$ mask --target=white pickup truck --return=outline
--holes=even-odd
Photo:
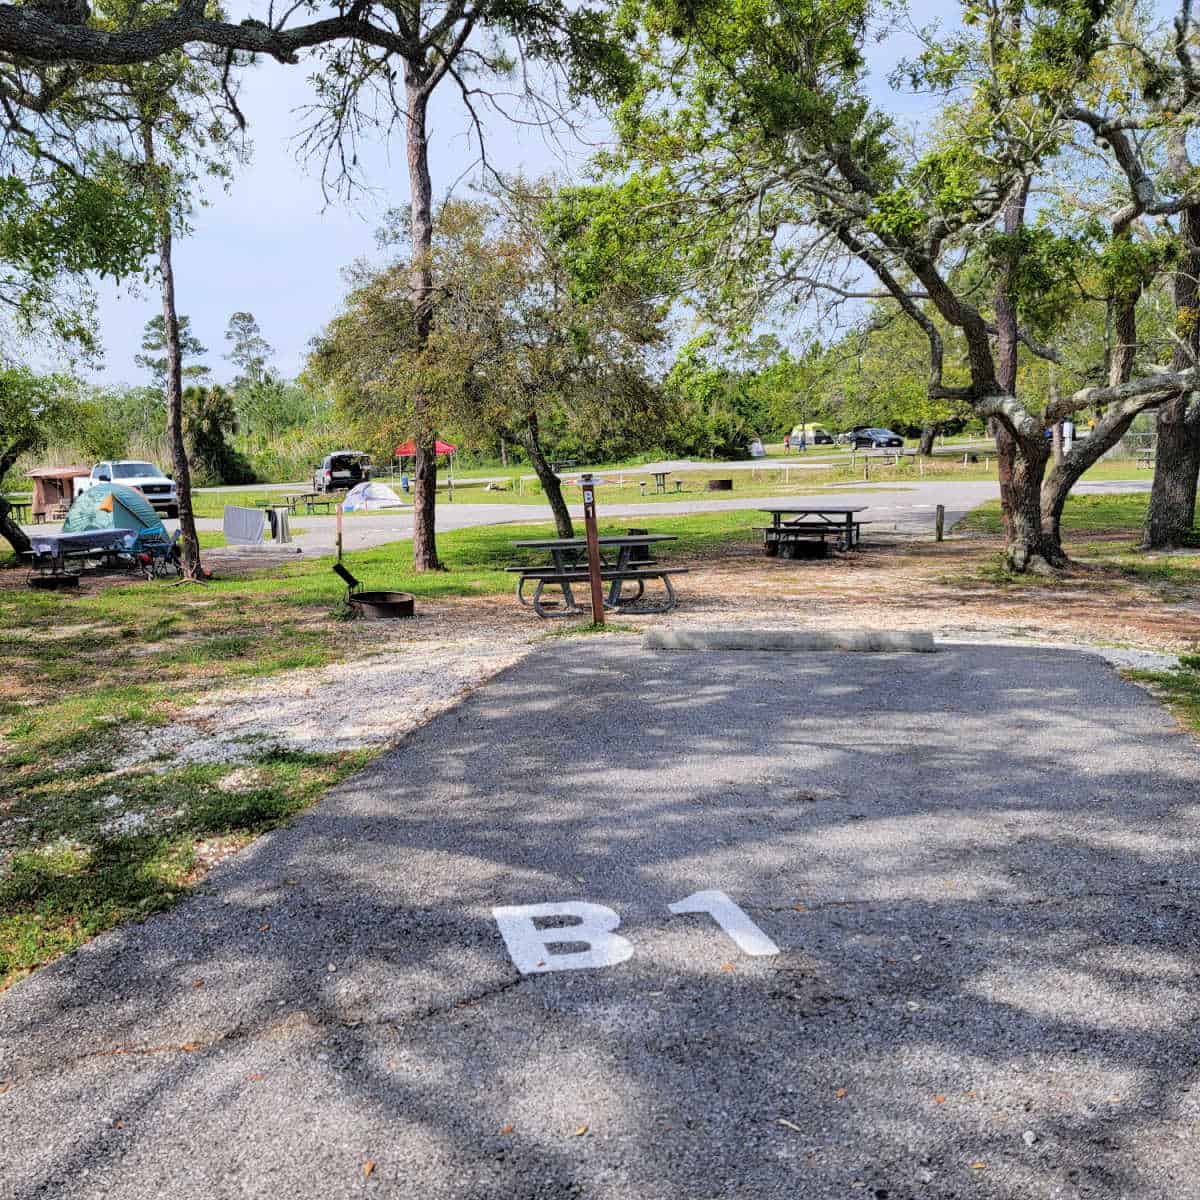
[[[134,488],[143,494],[154,509],[169,518],[177,518],[179,513],[178,498],[175,482],[163,474],[155,464],[139,460],[110,460],[95,464],[86,486],[90,487],[100,483],[111,482]]]

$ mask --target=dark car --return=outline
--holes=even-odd
[[[362,482],[370,480],[372,468],[370,458],[366,453],[346,450],[327,455],[314,471],[313,478],[313,489],[318,492],[326,492],[347,490]]]
[[[904,439],[892,431],[884,428],[868,427],[856,427],[846,435],[846,442],[856,448],[899,448],[904,446]]]

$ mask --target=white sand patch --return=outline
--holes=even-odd
[[[389,744],[452,706],[470,690],[525,656],[531,648],[532,637],[505,634],[497,636],[393,644],[386,653],[345,663],[284,673],[238,688],[220,689],[187,709],[169,726],[143,731],[116,764],[119,769],[128,769],[162,757],[165,768],[183,763],[240,763],[272,748],[315,753],[339,752]]]
[[[111,836],[119,836],[126,835],[136,832],[145,826],[151,818],[145,812],[131,811],[115,817],[103,823],[99,828],[101,833]]]

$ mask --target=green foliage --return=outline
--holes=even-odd
[[[235,383],[235,388],[260,383],[264,378],[267,362],[273,349],[261,334],[261,329],[253,315],[248,312],[237,312],[231,315],[224,335],[226,341],[233,344],[225,357],[237,367],[239,373]]]
[[[167,367],[165,324],[164,316],[159,314],[149,320],[144,329],[141,346],[143,353],[135,355],[135,362],[150,373],[155,386],[161,390],[166,388]],[[201,363],[188,363],[187,358],[196,358],[207,353],[207,349],[192,332],[190,318],[181,314],[178,318],[180,356],[183,364],[181,374],[184,379],[201,379],[210,374],[209,368]]]
[[[237,415],[233,395],[218,385],[210,387],[190,386],[183,393],[184,433],[196,485],[239,484],[254,482],[254,472],[244,458],[229,445],[228,437],[237,432]]]
[[[0,367],[0,491],[20,456],[42,450],[51,439],[59,436],[72,427],[76,414],[77,387],[74,381],[62,376],[40,376],[23,367]]]
[[[379,270],[359,269],[345,309],[315,344],[311,374],[332,387],[365,447],[390,456],[391,447],[415,434],[456,429],[475,441],[504,439],[536,452],[571,456],[581,447],[613,446],[659,426],[656,393],[648,378],[649,356],[662,337],[663,309],[628,280],[595,281],[586,294],[572,287],[554,242],[545,236],[547,185],[514,180],[488,202],[447,202],[436,215],[432,266],[438,283],[435,323],[425,340],[418,336],[408,291],[409,263],[402,259]],[[415,430],[418,395],[432,427]]]
[[[97,351],[94,316],[86,273],[121,278],[137,271],[153,240],[153,222],[121,164],[110,154],[89,155],[80,173],[44,163],[35,143],[27,143],[32,155],[22,174],[10,174],[0,180],[0,295],[22,334],[45,332],[68,349],[78,349],[91,356]]]

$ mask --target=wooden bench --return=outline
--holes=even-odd
[[[670,576],[688,573],[689,568],[665,568],[650,560],[622,568],[602,567],[600,573],[601,581],[609,585],[605,608],[618,610],[660,613],[670,612],[676,605],[677,600]],[[563,571],[550,566],[508,567],[507,571],[520,573],[516,591],[518,600],[524,605],[532,607],[539,617],[578,615],[584,611],[575,601],[571,585],[590,583],[590,574],[585,564]],[[664,600],[640,605],[647,581],[659,580],[664,586]],[[543,591],[549,585],[561,588],[561,600],[543,599]],[[636,584],[636,593],[628,597],[622,597],[623,586],[629,583]],[[525,597],[523,590],[528,581],[536,584],[532,597]]]

